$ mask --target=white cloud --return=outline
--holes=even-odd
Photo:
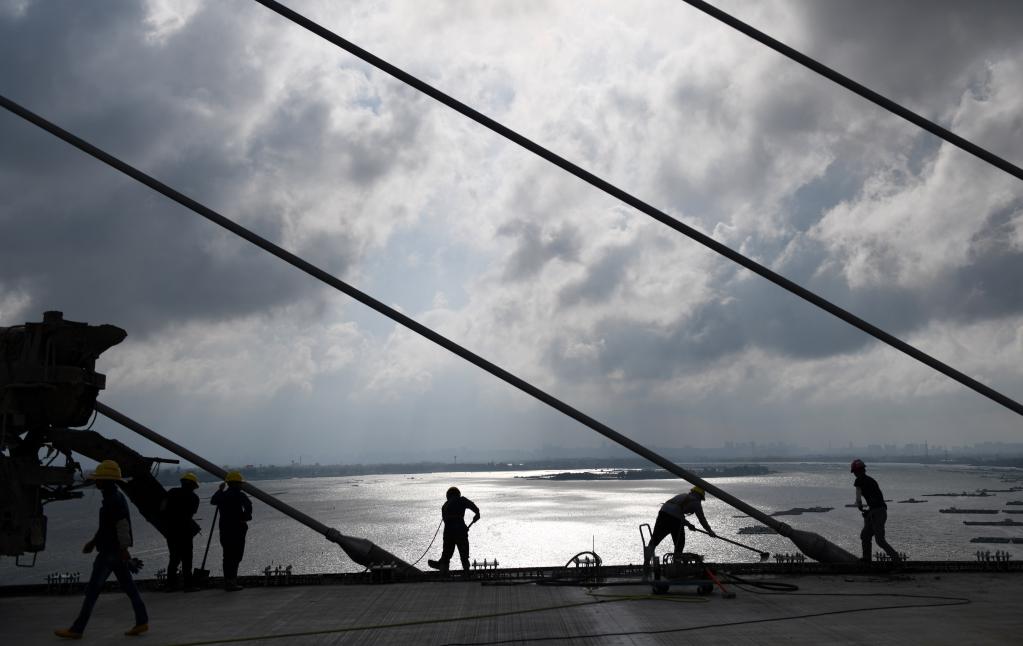
[[[284,389],[292,388],[308,393],[317,379],[352,367],[365,352],[365,338],[352,323],[303,324],[310,312],[305,307],[288,307],[270,313],[215,323],[189,323],[165,330],[157,339],[147,339],[137,343],[130,340],[106,353],[102,359],[107,366],[110,386],[150,392],[165,390],[208,403],[229,401],[244,407],[255,401],[275,396]]]
[[[201,0],[146,0],[147,15],[145,19],[145,24],[149,29],[147,37],[161,44],[175,32],[181,29],[198,10]]]

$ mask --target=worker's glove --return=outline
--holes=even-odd
[[[127,567],[129,571],[133,574],[137,574],[144,566],[144,562],[140,559],[136,557],[137,558],[131,558],[127,563]]]
[[[696,531],[696,527],[692,524],[687,522],[686,524],[685,524],[688,529],[692,531]]]

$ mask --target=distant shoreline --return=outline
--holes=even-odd
[[[268,465],[239,467],[245,478],[251,481],[305,478],[386,475],[407,475],[454,472],[507,472],[550,471],[554,473],[526,477],[533,479],[564,480],[568,479],[585,480],[616,480],[677,478],[672,474],[660,469],[651,469],[647,461],[593,459],[594,460],[559,460],[515,463],[436,463],[345,465],[292,465],[288,466]],[[764,466],[752,463],[733,465],[714,462],[686,466],[702,477],[716,477],[766,475],[774,472]],[[177,484],[181,474],[190,470],[198,476],[201,482],[219,482],[217,478],[199,469],[185,467],[162,467],[156,478],[164,485]],[[581,473],[569,473],[569,471],[588,470]]]
[[[634,471],[655,472],[648,461],[640,458],[625,457],[621,458],[589,458],[536,460],[517,462],[438,462],[326,465],[313,464],[224,466],[225,469],[239,469],[247,480],[255,481],[300,478],[334,477],[462,472],[575,471],[581,470],[600,471]],[[771,471],[763,464],[794,463],[841,463],[847,460],[843,457],[809,457],[803,458],[769,457],[751,460],[722,459],[718,460],[678,461],[679,464],[697,473],[708,472],[704,477],[716,477],[750,475],[765,475]],[[971,466],[995,468],[1023,468],[1023,458],[993,461],[956,461],[912,459],[885,459],[871,458],[868,462],[918,464],[932,466]],[[218,482],[217,478],[195,467],[164,465],[156,476],[163,485],[176,485],[181,474],[191,469],[202,482]],[[727,472],[733,469],[755,468],[765,470],[760,473]],[[675,478],[663,471],[664,475],[651,475],[650,478]],[[598,477],[589,479],[632,479],[628,478]],[[709,473],[710,469],[719,469],[721,473]]]
[[[514,476],[518,478],[532,480],[567,481],[601,481],[677,479],[676,475],[663,469],[609,469],[597,471],[581,471],[563,472],[524,476]],[[710,466],[693,468],[692,471],[701,478],[763,476],[773,472],[769,469],[761,465],[738,465],[736,466]]]

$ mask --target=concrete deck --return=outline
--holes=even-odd
[[[725,584],[737,594],[735,599],[724,599],[718,589],[706,596],[697,595],[693,588],[675,588],[666,596],[652,595],[650,585],[609,586],[597,588],[541,586],[536,584],[496,585],[457,581],[363,585],[329,585],[250,588],[235,594],[212,589],[192,594],[144,592],[151,619],[151,632],[136,639],[121,635],[132,623],[130,604],[121,592],[104,592],[81,644],[137,643],[155,645],[216,644],[296,644],[302,646],[337,644],[479,644],[555,642],[561,644],[870,644],[1018,644],[1023,637],[1023,573],[952,573],[881,575],[789,575],[770,579],[799,585],[797,593],[774,593]],[[81,595],[0,597],[0,623],[4,644],[19,645],[60,643],[51,630],[69,625],[79,609]]]

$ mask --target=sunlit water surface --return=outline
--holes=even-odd
[[[660,503],[689,487],[679,480],[614,481],[562,481],[528,480],[518,477],[542,472],[492,472],[309,478],[255,482],[256,486],[345,534],[366,538],[411,563],[423,556],[438,526],[445,490],[454,484],[481,508],[482,520],[471,529],[471,559],[497,559],[502,567],[562,565],[577,552],[594,549],[608,564],[640,563],[642,556],[638,525],[654,522]],[[1002,474],[1018,478],[1021,472],[985,470],[968,467],[878,464],[869,468],[889,499],[888,541],[897,549],[918,560],[972,560],[977,549],[1023,550],[1023,546],[970,544],[972,536],[1023,536],[1022,527],[968,527],[962,520],[1023,519],[1020,515],[965,516],[937,513],[943,507],[1003,508],[1006,501],[1023,499],[1023,492],[993,494],[982,498],[921,497],[925,494],[1007,488],[1016,483],[999,481]],[[766,476],[713,479],[716,485],[767,513],[797,507],[835,507],[833,511],[780,518],[797,528],[816,532],[858,555],[861,518],[855,509],[843,506],[853,501],[852,477],[846,464],[770,464],[775,473]],[[311,530],[255,500],[241,574],[256,574],[268,565],[291,565],[296,573],[362,571],[339,548]],[[49,541],[35,568],[15,568],[13,558],[0,559],[0,584],[37,583],[51,571],[88,571],[92,559],[80,553],[81,546],[95,530],[100,495],[93,489],[82,500],[49,504]],[[757,524],[722,502],[709,497],[704,506],[709,522],[718,533],[771,553],[796,552],[794,546],[781,536],[736,534],[739,528]],[[147,563],[142,576],[150,576],[166,565],[167,549],[160,535],[134,512],[135,554]],[[687,551],[697,551],[713,561],[759,562],[758,554],[699,534],[690,534]],[[196,567],[200,563],[214,509],[207,503],[216,486],[205,483],[198,492],[202,501],[198,518],[204,530],[196,539]],[[207,566],[215,576],[220,574],[221,549],[214,534]],[[439,557],[440,535],[426,557]],[[898,504],[911,496],[929,501],[921,504]],[[670,538],[661,549],[670,550]]]

